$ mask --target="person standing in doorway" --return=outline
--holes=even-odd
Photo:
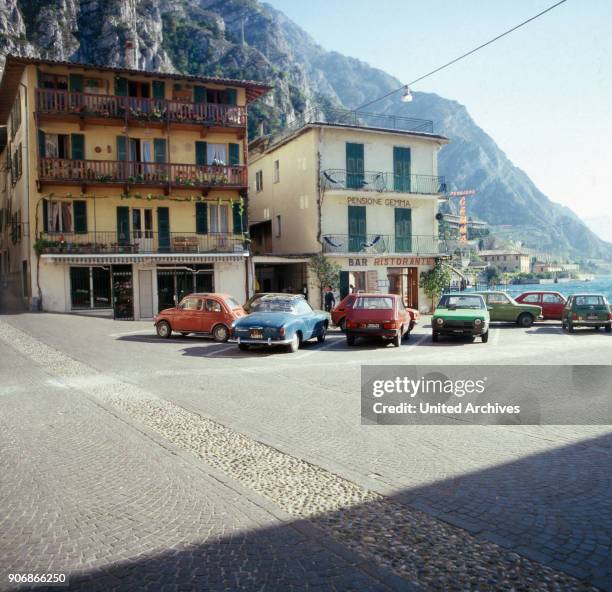
[[[324,298],[325,310],[327,312],[331,312],[335,305],[335,297],[333,293],[332,286],[329,285],[325,287],[325,294]]]

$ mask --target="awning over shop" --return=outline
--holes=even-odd
[[[82,254],[44,254],[40,256],[43,261],[55,264],[79,264],[83,265],[118,264],[130,264],[134,263],[149,264],[162,264],[193,263],[191,264],[226,262],[242,262],[248,255],[247,251],[233,254],[223,253],[211,253],[205,254],[191,253],[179,254],[175,253],[171,254]]]

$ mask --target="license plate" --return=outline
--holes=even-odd
[[[263,338],[263,334],[262,330],[256,329],[251,329],[250,332],[250,338],[255,339],[261,339]]]
[[[367,328],[371,328],[376,329],[380,328],[380,326],[379,324],[375,324],[369,323],[371,324],[367,324]]]
[[[589,314],[587,318],[590,320],[596,320],[598,319],[598,315],[596,314]]]

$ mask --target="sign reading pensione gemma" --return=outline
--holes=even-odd
[[[533,365],[519,366],[486,365],[480,366],[390,365],[363,365],[361,369],[361,413],[363,425],[612,425],[612,366],[537,366]]]

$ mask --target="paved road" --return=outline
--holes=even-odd
[[[364,486],[388,494],[525,555],[612,590],[612,572],[608,558],[612,552],[611,439],[610,427],[584,426],[361,426],[359,415],[359,366],[365,363],[540,364],[612,363],[612,335],[588,331],[566,336],[552,323],[525,329],[510,327],[493,328],[489,344],[446,341],[434,346],[422,326],[400,350],[369,345],[348,349],[340,333],[331,336],[323,346],[309,344],[294,355],[274,352],[241,352],[232,344],[219,345],[195,336],[164,341],[154,337],[150,323],[121,323],[101,319],[41,314],[4,317],[7,321],[104,373],[110,374],[289,453],[323,467]]]
[[[381,569],[358,565],[362,560],[306,527],[270,512],[266,501],[230,482],[222,483],[206,467],[132,427],[112,411],[62,383],[0,340],[0,585],[2,591],[25,589],[9,583],[9,573],[68,574],[70,589],[90,592],[206,590],[320,590],[323,581],[327,590],[389,590],[380,580],[388,575]]]

